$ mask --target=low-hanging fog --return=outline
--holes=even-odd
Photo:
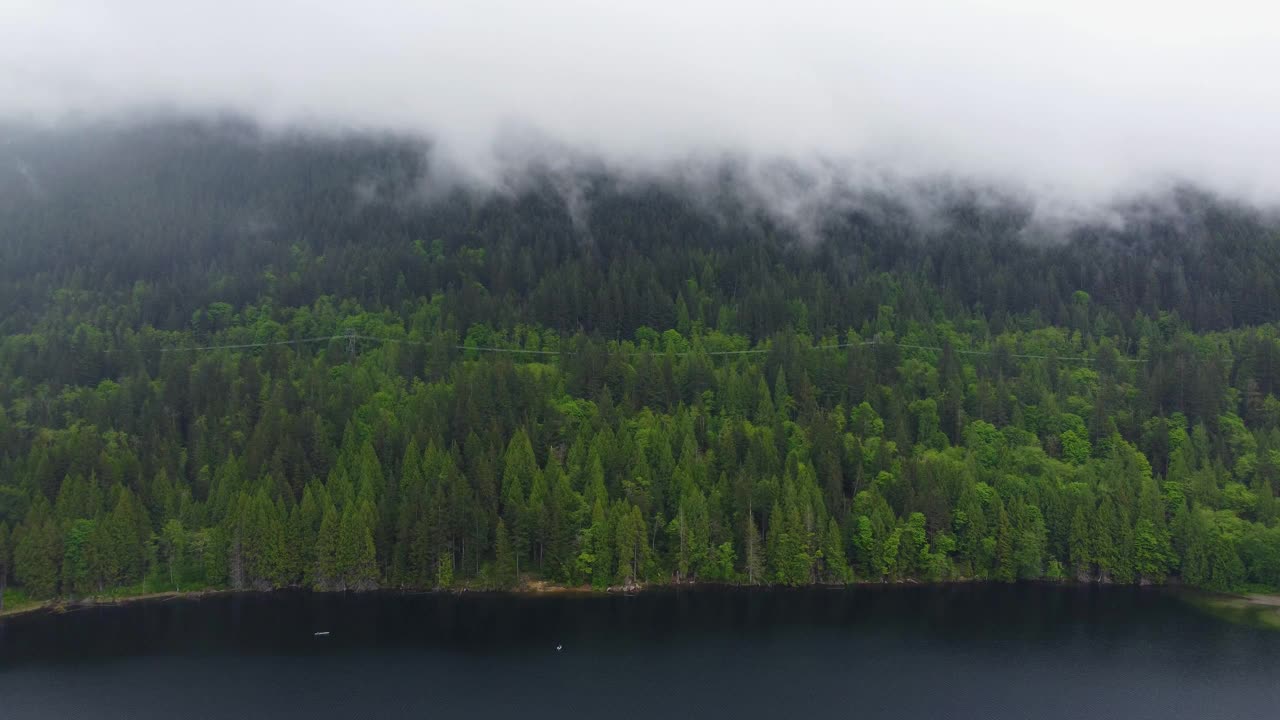
[[[341,132],[386,131],[430,139],[456,176],[491,185],[517,165],[538,161],[554,165],[585,157],[627,174],[695,174],[701,160],[735,158],[780,215],[800,215],[834,189],[922,178],[957,178],[1031,197],[1042,212],[1059,215],[1184,183],[1268,207],[1280,198],[1280,84],[1280,12],[1259,1],[1227,0],[1218,3],[1085,0],[1073,3],[1031,3],[988,0],[896,0],[892,2],[715,2],[522,0],[312,2],[229,0],[9,0],[0,7],[0,121],[43,124],[125,119],[152,112],[245,114],[269,127]]]

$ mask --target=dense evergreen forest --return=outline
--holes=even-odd
[[[598,587],[693,580],[764,584],[967,579],[1182,583],[1220,590],[1280,586],[1280,224],[1253,210],[1185,188],[1118,208],[1113,218],[1043,237],[1028,206],[955,187],[936,190],[925,218],[906,199],[869,193],[800,233],[730,190],[699,197],[673,184],[625,182],[607,172],[531,170],[506,192],[428,187],[430,147],[402,138],[270,135],[240,122],[169,122],[69,130],[10,129],[0,152],[0,581],[30,598],[204,588],[512,587],[532,579]]]

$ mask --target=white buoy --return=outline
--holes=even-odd
[[[561,645],[563,644],[558,644],[556,648],[557,652],[561,651],[563,646]]]

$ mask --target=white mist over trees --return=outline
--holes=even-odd
[[[154,0],[36,2],[18,0],[0,11],[0,117],[22,120],[117,117],[142,111],[235,112],[284,126],[391,131],[433,138],[473,180],[494,181],[509,158],[512,139],[540,141],[643,171],[668,170],[691,157],[730,154],[809,167],[833,163],[864,184],[884,172],[908,177],[952,175],[1036,193],[1055,215],[1184,180],[1255,202],[1271,203],[1280,195],[1280,171],[1258,160],[1279,151],[1280,86],[1272,76],[1280,61],[1275,12],[1263,3],[1227,0],[1206,14],[1199,3],[1089,0],[1060,6],[996,1],[815,2],[611,2],[481,0],[463,3],[360,2],[158,2]]]

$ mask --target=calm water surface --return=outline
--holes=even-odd
[[[737,590],[657,591],[630,597],[369,594],[365,595],[251,594],[145,603],[0,620],[0,718],[418,718],[715,717],[738,718],[1280,718],[1280,633],[1228,624],[1196,611],[1167,591],[1126,588],[954,586],[781,591]]]

